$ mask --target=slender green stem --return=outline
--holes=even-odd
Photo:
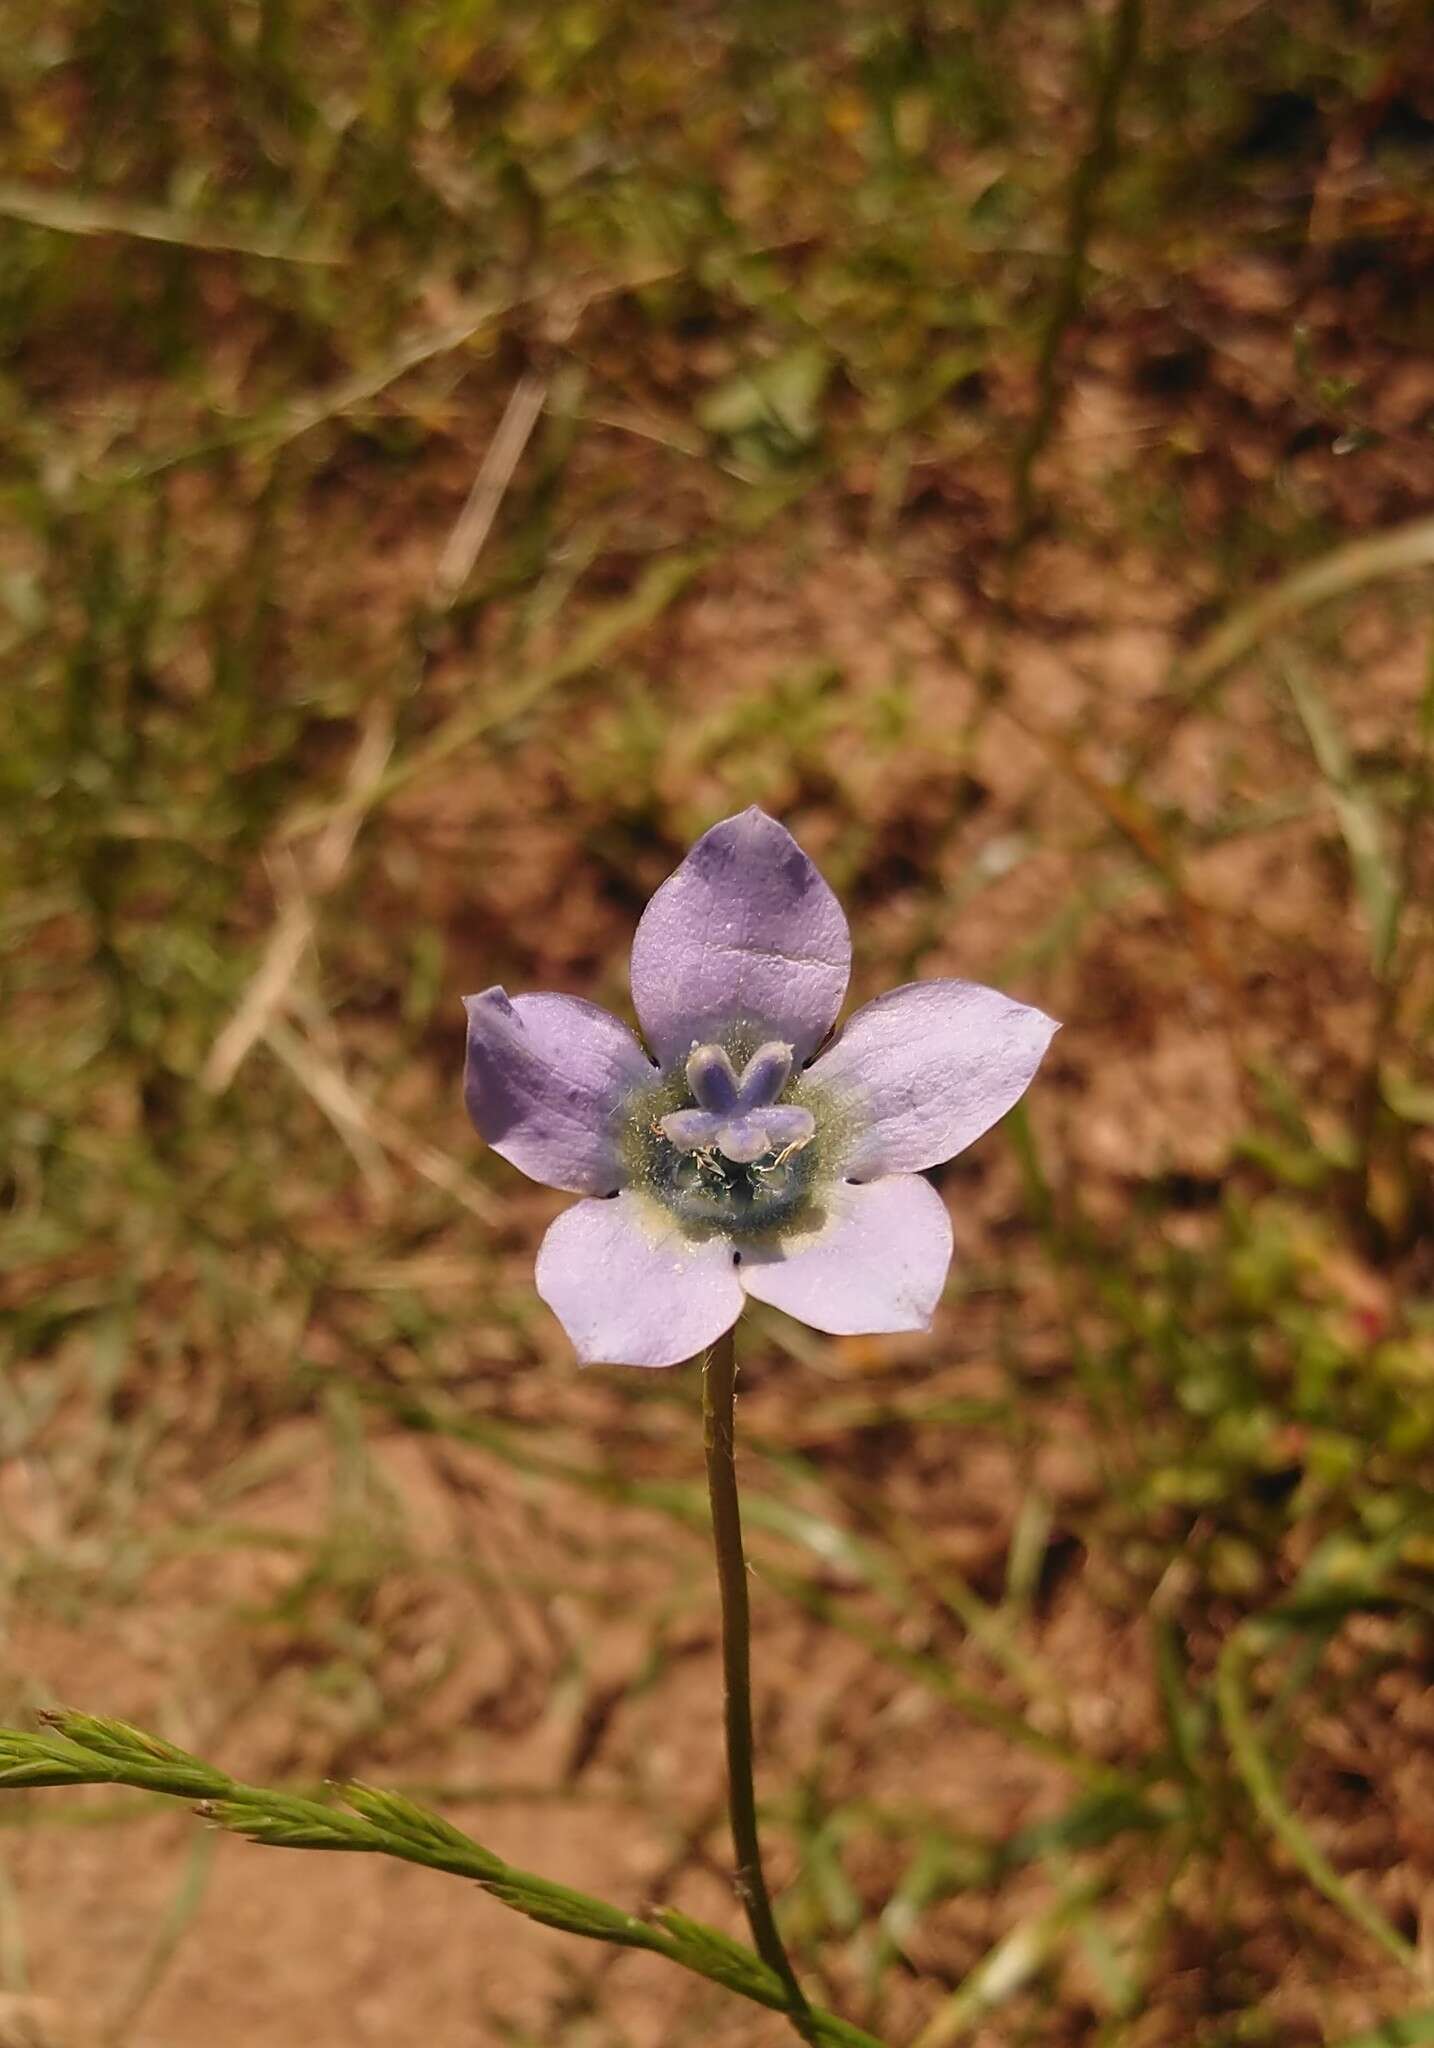
[[[777,1926],[761,1863],[753,1772],[754,1743],[751,1705],[749,1604],[735,1463],[735,1342],[731,1330],[712,1348],[703,1365],[704,1440],[720,1598],[729,1812],[736,1859],[736,1883],[757,1952],[780,1979],[789,1996],[788,2016],[799,2037],[810,2043],[817,2039],[814,2017],[796,1977]]]

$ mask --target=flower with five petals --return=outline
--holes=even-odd
[[[508,996],[497,986],[469,999],[465,1099],[475,1127],[496,1151],[535,1180],[585,1196],[552,1223],[537,1257],[537,1290],[562,1323],[583,1362],[665,1366],[696,1356],[732,1326],[748,1297],[774,1305],[823,1332],[847,1334],[925,1329],[944,1286],[953,1243],[944,1201],[922,1172],[969,1146],[1024,1094],[1057,1026],[1040,1011],[966,980],[929,980],[898,987],[858,1010],[825,1046],[847,989],[852,945],[837,898],[785,828],[755,807],[710,828],[648,903],[631,954],[632,999],[652,1057],[627,1027],[595,1004],[555,993]]]

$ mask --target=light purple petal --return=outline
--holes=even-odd
[[[835,1182],[818,1190],[819,1219],[813,1228],[770,1249],[744,1245],[738,1274],[747,1295],[777,1307],[817,1329],[834,1334],[863,1334],[926,1329],[942,1292],[952,1253],[952,1230],[946,1207],[931,1184],[915,1175],[902,1174],[865,1183]]]
[[[582,1363],[662,1367],[689,1360],[710,1346],[734,1323],[744,1302],[728,1240],[716,1236],[697,1242],[685,1236],[668,1213],[646,1196],[630,1189],[609,1200],[584,1200],[560,1215],[546,1234],[536,1262],[536,1290],[561,1321]]]
[[[845,992],[850,966],[850,936],[839,903],[813,864],[782,825],[754,807],[711,828],[651,899],[638,926],[632,953],[632,993],[645,1036],[665,1068],[686,1055],[694,1041],[711,1042],[736,1024],[747,1025],[762,1039],[778,1038],[793,1045],[798,1061],[810,1053],[833,1024]]]
[[[552,1186],[584,1194],[608,1194],[624,1178],[616,1144],[621,1102],[634,1087],[654,1081],[654,1071],[633,1034],[609,1013],[581,999],[554,994],[522,995],[511,1001],[500,987],[464,999],[468,1020],[464,1099],[474,1126],[494,1150],[532,1178]]]
[[[957,980],[932,980],[900,986],[876,999],[850,1017],[837,1040],[808,1071],[811,1083],[830,1088],[851,1117],[852,1135],[841,1159],[841,1172],[863,1178],[925,1169],[962,1151],[1010,1109],[1029,1086],[1057,1026],[1048,1016],[984,986]]]

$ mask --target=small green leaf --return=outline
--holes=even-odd
[[[708,392],[696,409],[697,420],[709,433],[747,445],[749,453],[764,444],[769,454],[796,454],[816,442],[820,428],[820,402],[832,370],[831,358],[825,348],[817,342],[802,342],[770,360],[743,369]]]
[[[1434,1085],[1420,1084],[1396,1073],[1385,1071],[1381,1081],[1381,1090],[1386,1106],[1403,1122],[1421,1126],[1434,1126]]]

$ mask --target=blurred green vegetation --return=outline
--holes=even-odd
[[[9,1721],[67,1689],[211,1752],[226,1733],[307,1781],[384,1758],[475,1797],[468,1728],[434,1729],[458,1667],[518,1656],[534,1719],[557,1702],[595,1754],[609,1722],[681,1682],[694,1614],[711,1630],[691,1377],[575,1374],[529,1283],[548,1204],[469,1139],[457,1102],[461,991],[501,978],[622,1003],[626,939],[645,896],[709,819],[753,799],[786,816],[850,904],[861,984],[961,971],[1038,999],[1067,1025],[1030,1105],[947,1175],[962,1254],[930,1344],[829,1346],[769,1315],[746,1330],[747,1485],[776,1694],[810,1661],[845,1673],[814,1754],[774,1724],[765,1776],[793,1940],[828,2001],[892,2039],[1382,2043],[1425,2038],[1434,1790],[1419,1770],[1433,1560],[1430,642],[1434,69],[1419,8],[1366,5],[722,5],[12,0],[0,65],[0,629],[10,714],[0,756],[5,1344],[0,1409],[0,1706]],[[972,1727],[1058,1774],[1064,1801],[983,1831],[872,1760],[909,1700],[958,1793]],[[574,1965],[535,2036],[496,2003],[480,2018],[493,2041],[645,2042],[641,2000]],[[243,1686],[125,1696],[124,1613],[216,1642]],[[111,1996],[127,2036],[185,1950],[204,1880],[186,1868],[141,1978]],[[678,1811],[628,1758],[632,1807],[676,1842],[666,1885],[701,1863],[716,1815]],[[392,1471],[409,1448],[481,1532],[437,1544]],[[0,1991],[26,1990],[20,1929],[44,1917],[19,1864],[18,1905],[0,1884]],[[614,1694],[602,1647],[635,1610],[648,1648]],[[238,1558],[208,1601],[171,1585],[176,1560]],[[711,2007],[666,2012],[664,2041],[723,2039]],[[503,1714],[488,1702],[483,1781],[502,1790]],[[303,1511],[276,1525],[255,1502],[292,1481]],[[635,1527],[662,1546],[663,1572],[631,1571]],[[1000,1474],[969,1519],[963,1461]],[[525,1534],[481,1534],[495,1489]],[[581,1807],[582,1766],[539,1794]],[[25,1839],[64,1817],[30,1802]]]

